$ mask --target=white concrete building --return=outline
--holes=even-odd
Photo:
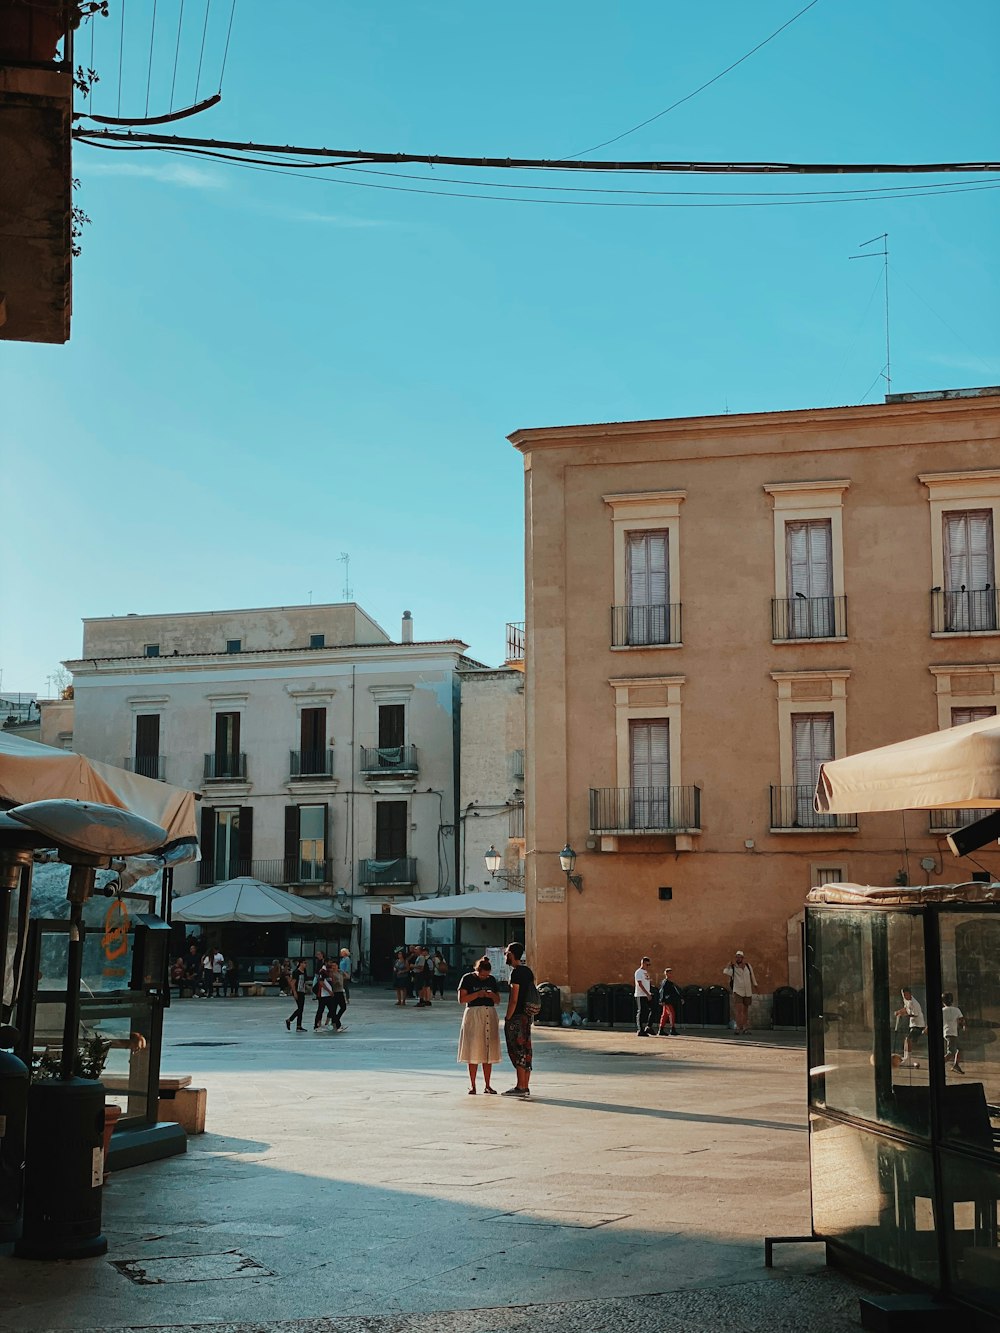
[[[201,792],[201,863],[177,872],[179,893],[245,873],[304,894],[334,896],[362,919],[361,949],[381,976],[403,936],[404,919],[388,915],[389,902],[455,892],[461,672],[478,668],[461,641],[413,642],[409,612],[397,643],[355,604],[345,604],[86,619],[81,659],[66,662],[74,682],[74,750]]]

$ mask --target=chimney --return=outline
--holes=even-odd
[[[411,612],[408,610],[404,610],[402,618],[401,643],[413,643],[413,624]]]

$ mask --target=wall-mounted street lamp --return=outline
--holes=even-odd
[[[485,866],[492,879],[494,879],[502,864],[502,857],[495,847],[492,843],[484,857]]]
[[[568,880],[577,890],[582,892],[583,881],[582,876],[573,873],[576,861],[576,854],[568,842],[559,854],[560,866],[566,875]]]

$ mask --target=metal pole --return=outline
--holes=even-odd
[[[77,1052],[80,1015],[80,997],[85,929],[82,919],[82,906],[92,892],[96,876],[94,867],[74,864],[71,868],[68,895],[71,903],[66,986],[66,1001],[60,1076],[65,1081],[73,1078]]]

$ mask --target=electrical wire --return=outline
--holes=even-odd
[[[171,85],[169,111],[173,113],[174,99],[182,32],[184,11],[184,0],[180,0],[176,43]]]
[[[221,93],[225,72],[233,26],[236,4],[236,0],[232,0],[231,10],[224,50],[219,82],[219,92]]]
[[[148,116],[150,99],[153,57],[157,10],[157,0],[153,0],[148,68],[145,110],[145,115]]]
[[[499,196],[466,191],[443,190],[384,184],[347,179],[342,175],[326,177],[312,175],[304,178],[323,183],[394,192],[400,192],[438,197],[486,200],[495,203],[517,203],[569,207],[650,209],[749,208],[809,206],[870,202],[890,202],[894,199],[940,197],[944,194],[967,193],[1000,188],[1000,181],[969,185],[947,183],[936,188],[911,187],[909,191],[885,197],[876,190],[867,194],[844,197],[789,199],[727,199],[720,202],[647,202],[588,199],[557,199],[512,195]],[[243,159],[204,150],[166,150],[171,155],[204,158],[221,161],[252,171],[301,178],[301,171],[267,164],[265,159]],[[80,135],[81,142],[92,142],[84,135]]]
[[[677,100],[667,107],[628,129],[612,137],[590,147],[569,155],[568,158],[578,158],[623,139],[659,119],[704,91],[747,60],[765,46],[817,4],[819,0],[811,0],[807,5],[749,51],[696,89]]]
[[[212,0],[206,0],[205,13],[197,71],[195,95],[195,102],[199,100],[200,87],[200,83],[210,12]]]

